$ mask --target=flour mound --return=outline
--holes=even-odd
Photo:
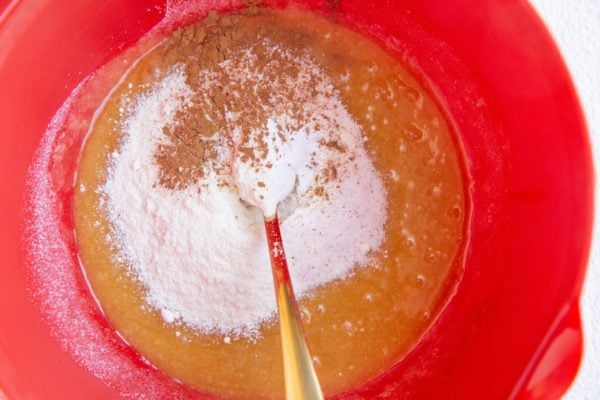
[[[255,336],[261,324],[275,316],[276,308],[265,234],[260,211],[243,203],[235,187],[220,184],[215,172],[210,171],[198,182],[182,190],[174,190],[158,185],[159,171],[155,157],[157,147],[169,143],[164,128],[175,123],[176,112],[192,102],[193,92],[186,84],[184,73],[175,67],[149,94],[137,99],[122,128],[124,133],[119,151],[113,154],[106,185],[102,188],[119,253],[147,289],[147,301],[159,310],[167,322],[179,321],[203,332]],[[311,289],[350,275],[354,269],[367,264],[370,250],[379,248],[383,240],[386,206],[384,187],[364,148],[360,128],[343,106],[338,96],[317,96],[311,110],[315,119],[335,122],[341,140],[350,153],[352,161],[338,168],[337,179],[330,182],[328,198],[316,196],[311,189],[316,172],[306,167],[298,177],[299,184],[295,192],[281,207],[282,221],[281,227],[293,281],[299,297],[309,295]],[[304,126],[308,136],[319,138],[328,133],[327,129],[316,130],[314,126]],[[321,152],[321,157],[332,158],[335,150]]]

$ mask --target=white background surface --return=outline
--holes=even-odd
[[[578,90],[587,118],[594,151],[595,164],[600,164],[600,0],[530,0],[545,21],[558,44],[570,70]],[[574,385],[566,395],[564,400],[600,400],[600,212],[597,212],[595,219],[595,233],[591,257],[581,302],[584,328],[584,353],[582,366]],[[596,208],[600,206],[600,189],[597,182],[596,189]]]

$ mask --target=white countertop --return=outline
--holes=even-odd
[[[600,162],[600,0],[530,0],[548,26],[559,46],[574,79],[587,119],[594,151],[594,159],[597,166]],[[584,352],[582,365],[575,383],[565,397],[565,400],[600,400],[600,213],[598,211],[595,218],[595,231],[591,257],[581,302],[584,330]],[[600,187],[596,183],[596,209],[600,206]]]

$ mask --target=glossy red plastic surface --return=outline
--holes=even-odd
[[[460,135],[468,161],[468,173],[472,178],[472,202],[471,238],[467,250],[465,275],[454,298],[430,331],[408,357],[371,383],[339,398],[382,398],[384,389],[392,399],[556,399],[563,393],[577,372],[582,346],[578,299],[588,257],[592,218],[592,163],[585,125],[571,81],[555,46],[531,7],[522,0],[341,0],[331,1],[309,0],[302,3],[332,15],[341,22],[378,38],[414,64],[443,102]],[[120,395],[75,363],[70,355],[63,352],[39,319],[39,313],[27,292],[25,245],[22,241],[26,172],[39,141],[53,114],[81,79],[134,42],[164,17],[165,4],[158,0],[55,1],[21,0],[5,6],[0,21],[0,255],[0,391],[11,399],[115,399]]]

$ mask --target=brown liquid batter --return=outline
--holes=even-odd
[[[466,204],[460,154],[443,113],[425,89],[411,73],[377,45],[352,31],[310,14],[289,10],[239,16],[238,24],[277,24],[278,29],[302,36],[306,46],[338,88],[347,108],[361,126],[368,139],[365,145],[383,179],[388,195],[388,219],[385,227],[386,238],[372,266],[360,269],[351,277],[322,286],[300,302],[307,336],[321,383],[326,394],[334,394],[362,384],[385,370],[406,355],[433,322],[451,295],[460,277]],[[282,398],[283,378],[278,326],[275,322],[265,324],[257,340],[239,339],[224,340],[223,336],[202,334],[184,326],[167,326],[157,311],[146,305],[143,288],[114,257],[117,250],[106,237],[110,234],[110,226],[98,189],[105,183],[110,153],[118,149],[122,122],[119,107],[122,98],[140,96],[156,78],[155,70],[164,71],[170,66],[159,46],[141,59],[112,93],[97,116],[81,154],[76,185],[87,188],[74,194],[74,217],[80,256],[91,287],[109,320],[125,339],[153,364],[170,375],[201,391],[238,398]]]

